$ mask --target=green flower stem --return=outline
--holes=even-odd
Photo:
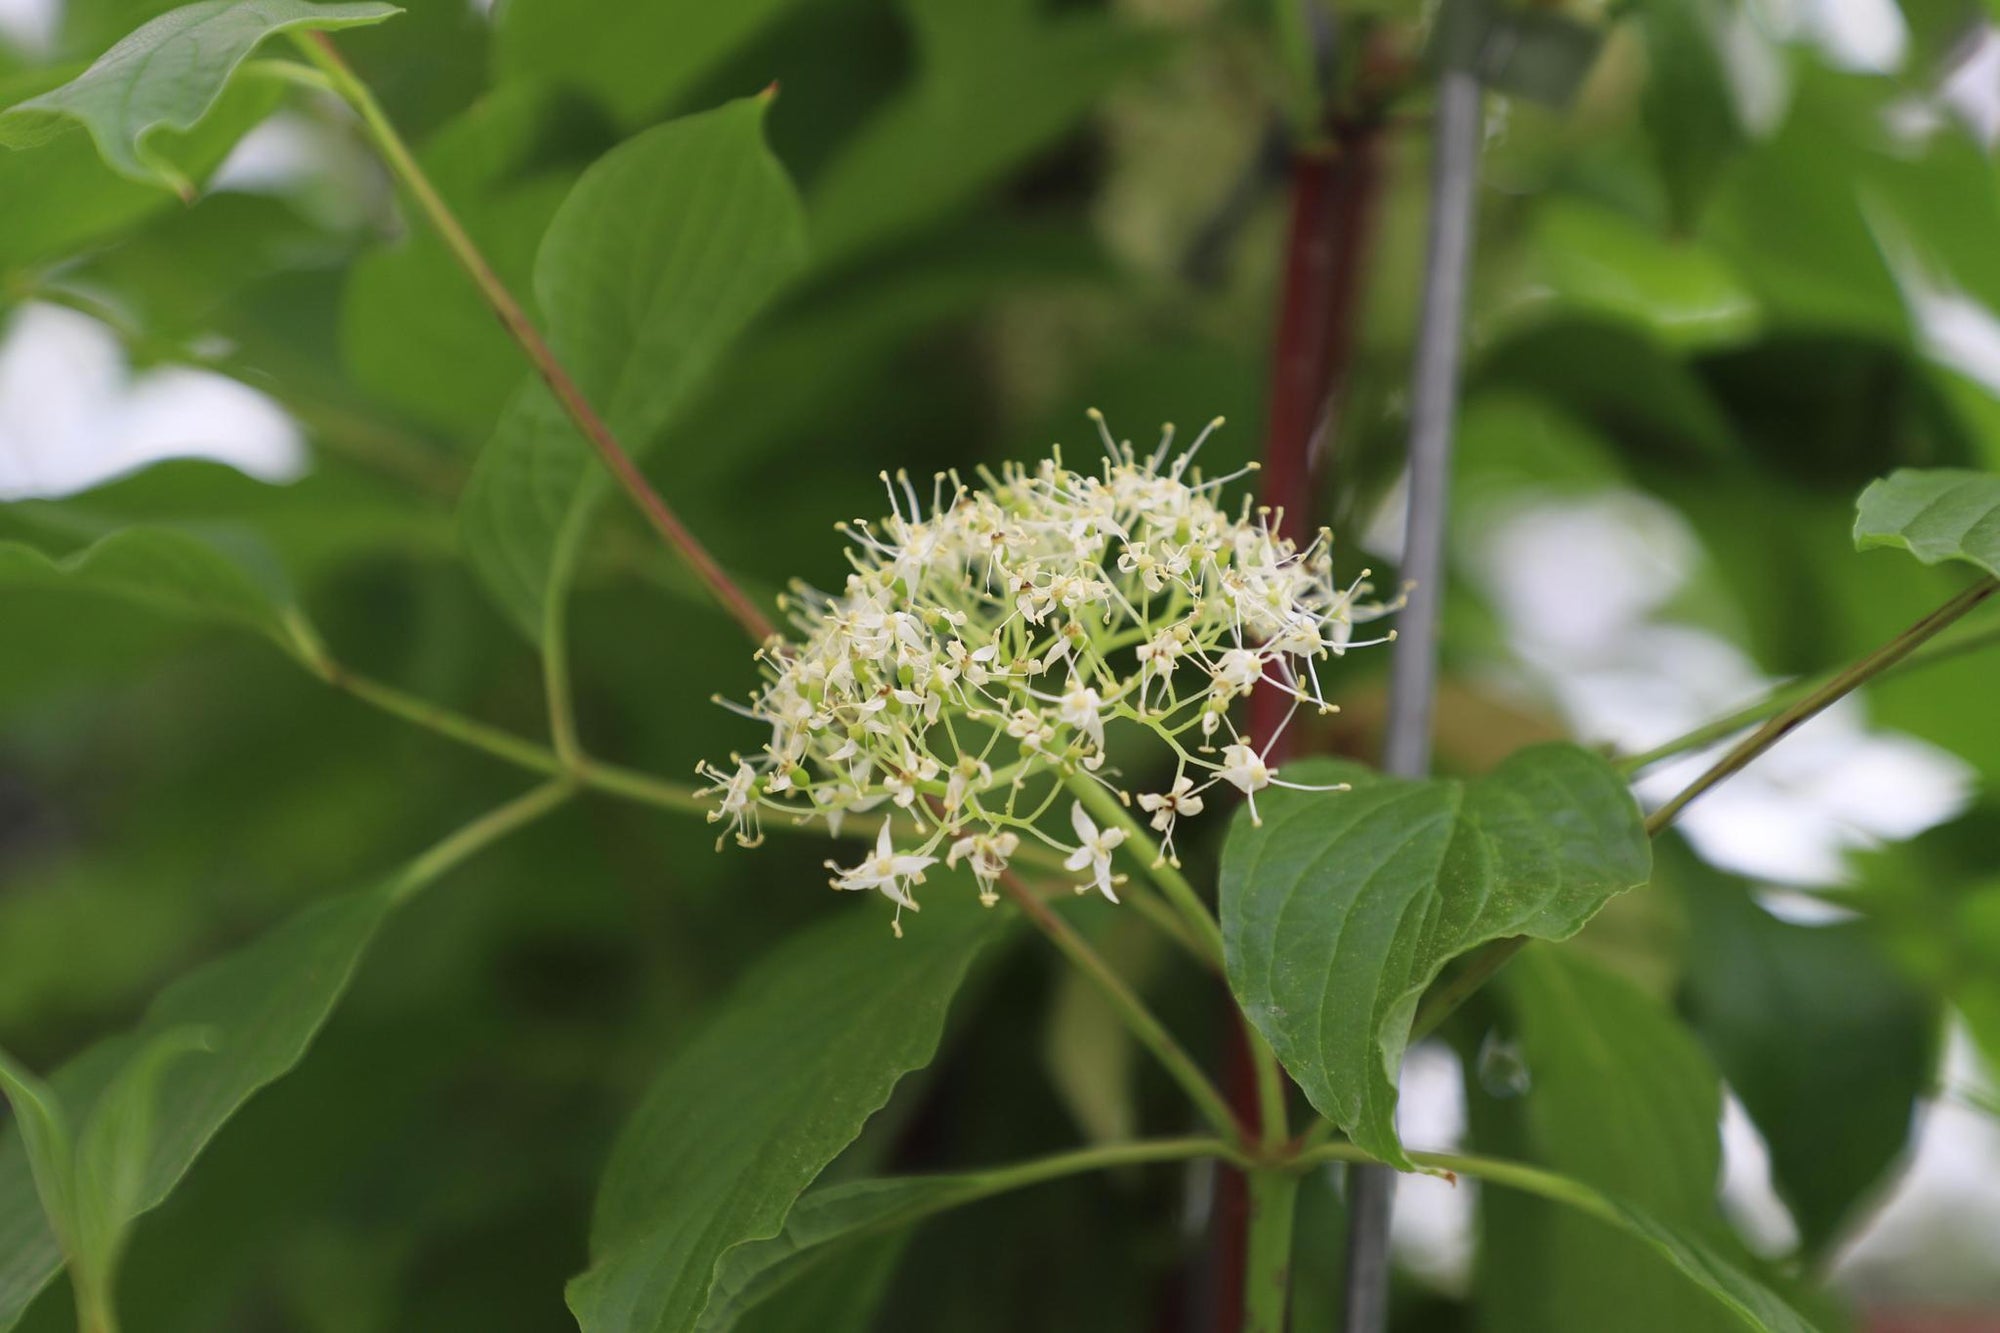
[[[568,764],[551,748],[473,719],[353,671],[334,661],[324,660],[312,665],[315,673],[328,684],[391,715],[526,770],[550,776],[570,775],[579,786],[678,814],[706,816],[712,807],[690,787],[667,782],[648,774],[580,755]],[[880,827],[881,817],[856,816],[847,820],[840,836],[845,840],[873,841]],[[1022,846],[1015,860],[1044,870],[1061,871],[1063,858],[1045,848]],[[792,832],[795,825],[780,822],[767,826],[773,831]],[[1163,918],[1178,930],[1180,922],[1170,915]],[[1176,937],[1195,947],[1184,933]],[[1162,906],[1154,903],[1155,911],[1166,912]]]
[[[1261,1166],[1248,1171],[1248,1223],[1243,1296],[1243,1333],[1285,1333],[1297,1196],[1302,1177],[1293,1170]]]
[[[1243,1165],[1247,1160],[1232,1143],[1218,1138],[1188,1137],[1143,1140],[1106,1144],[1052,1154],[1001,1167],[977,1172],[978,1184],[956,1203],[964,1203],[1060,1178],[1114,1167],[1215,1158]]]
[[[1717,743],[1770,718],[1811,695],[1836,678],[1836,673],[1828,673],[1785,684],[1756,702],[1644,752],[1615,760],[1615,767],[1628,777],[1654,764]],[[1879,672],[1877,678],[1884,680],[2000,644],[2000,626],[1991,626],[1944,641],[1932,642]]]
[[[565,802],[575,791],[576,783],[565,776],[540,785],[522,796],[491,811],[461,828],[412,861],[396,880],[391,893],[400,902],[495,841],[537,819]]]
[[[1169,898],[1199,943],[1202,956],[1217,973],[1223,972],[1223,942],[1218,922],[1186,877],[1161,856],[1159,847],[1120,800],[1100,784],[1079,773],[1066,779],[1066,785],[1093,815],[1103,823],[1123,829],[1146,874]],[[1289,1136],[1286,1086],[1283,1071],[1267,1042],[1239,1009],[1238,1016],[1244,1032],[1256,1080],[1260,1123],[1260,1141],[1266,1149],[1275,1149]]]
[[[1246,1133],[1218,1089],[1140,998],[1076,930],[1010,871],[1001,876],[1001,886],[1009,898],[1070,962],[1100,989],[1130,1030],[1182,1088],[1211,1127],[1231,1142],[1241,1141]]]
[[[1755,760],[1796,728],[1857,688],[1910,656],[1914,651],[2000,589],[2000,580],[1988,577],[1970,587],[1872,653],[1860,659],[1784,709],[1735,746],[1690,785],[1657,810],[1646,820],[1647,833],[1654,835],[1667,828],[1690,803]]]
[[[1973,585],[1883,645],[1825,680],[1782,692],[1778,699],[1754,706],[1755,714],[1769,717],[1763,726],[1733,747],[1696,780],[1648,817],[1647,834],[1657,836],[1695,799],[1744,768],[1809,719],[1869,681],[1889,673],[1901,665],[1915,665],[1917,649],[2000,590],[2000,581],[1988,577]],[[1427,1035],[1507,964],[1528,942],[1524,936],[1495,941],[1475,951],[1454,975],[1425,995],[1413,1023],[1412,1042]],[[1680,750],[1695,748],[1738,730],[1753,717],[1736,713],[1655,751],[1626,762],[1628,771]],[[2000,634],[1990,630],[1932,650],[1923,660],[1937,660],[1972,650],[2000,638]]]
[[[545,747],[351,671],[336,662],[323,662],[319,674],[328,684],[384,712],[515,765],[552,776],[565,771],[557,754]]]
[[[1222,936],[1216,918],[1184,875],[1161,857],[1159,847],[1115,794],[1083,774],[1074,774],[1065,778],[1065,785],[1094,817],[1107,826],[1122,828],[1147,877],[1163,892],[1201,943],[1204,952],[1219,969],[1223,954]]]
[[[293,34],[294,43],[359,116],[365,134],[391,172],[432,226],[611,474],[666,544],[676,552],[754,642],[761,644],[776,633],[768,617],[747,596],[651,486],[430,181],[369,88],[354,74],[325,33]]]

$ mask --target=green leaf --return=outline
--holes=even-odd
[[[73,1263],[109,1288],[132,1221],[156,1201],[147,1199],[147,1186],[158,1129],[159,1095],[165,1074],[174,1062],[193,1053],[215,1051],[217,1035],[203,1027],[179,1026],[160,1031],[146,1039],[98,1099],[77,1142],[75,1165],[76,1215]]]
[[[969,5],[956,0],[905,0],[920,51],[916,83],[877,114],[825,169],[810,197],[816,257],[823,267],[852,257],[937,222],[1058,138],[1098,103],[1109,86],[1164,50],[1159,38],[1104,14],[1076,13],[1043,21],[1034,0],[995,0]]]
[[[1394,1131],[1397,1073],[1418,999],[1448,961],[1487,941],[1520,935],[1559,940],[1575,933],[1609,898],[1646,880],[1651,856],[1638,809],[1618,774],[1600,757],[1570,745],[1543,745],[1518,752],[1480,782],[1394,780],[1349,763],[1295,765],[1290,780],[1353,783],[1349,793],[1272,790],[1261,799],[1262,827],[1240,812],[1223,848],[1220,914],[1229,982],[1244,1010],[1319,1111],[1370,1152],[1405,1170],[1411,1165]]]
[[[1684,351],[1741,343],[1756,332],[1761,318],[1756,302],[1723,258],[1693,240],[1664,238],[1629,217],[1602,205],[1553,197],[1539,206],[1529,253],[1532,268],[1526,283],[1538,296],[1524,305],[1533,312],[1550,300],[1583,315],[1601,315],[1645,330],[1667,348]]]
[[[732,340],[804,262],[803,223],[794,191],[762,140],[765,99],[755,97],[664,125],[628,140],[586,171],[549,226],[536,266],[536,287],[552,347],[631,456],[642,455],[691,397]],[[609,481],[548,390],[534,380],[517,392],[477,464],[462,503],[461,522],[467,556],[501,605],[529,636],[537,640],[591,514]]]
[[[1732,10],[1731,0],[1646,0],[1637,7],[1647,55],[1647,75],[1642,94],[1641,114],[1666,187],[1674,222],[1681,231],[1693,228],[1727,164],[1749,143],[1744,111],[1723,55],[1723,47],[1733,40],[1748,47],[1761,40],[1746,18]]]
[[[6,1147],[20,1146],[10,1160],[0,1159],[0,1177],[21,1188],[8,1202],[17,1222],[25,1219],[31,1229],[38,1218],[56,1231],[72,1235],[75,1229],[74,1154],[66,1116],[55,1090],[0,1051],[0,1089],[11,1109],[14,1132]],[[0,1240],[12,1240],[16,1233],[12,1227],[0,1227]],[[15,1168],[8,1177],[4,1168]]]
[[[694,1327],[701,1333],[728,1333],[753,1309],[829,1263],[843,1263],[858,1241],[900,1230],[934,1214],[966,1204],[993,1192],[984,1173],[859,1180],[809,1191],[798,1200],[777,1235],[729,1250],[720,1266],[705,1310]]]
[[[215,1054],[159,1072],[153,1123],[142,1169],[121,1183],[119,1196],[133,1216],[161,1203],[219,1129],[252,1094],[295,1066],[344,991],[366,946],[395,901],[391,884],[319,903],[245,949],[189,974],[161,993],[136,1032],[99,1043],[66,1065],[50,1081],[65,1106],[91,1108],[89,1133],[103,1140],[127,1137],[129,1110],[102,1112],[106,1099],[142,1095],[150,1075],[139,1067],[161,1055],[161,1035],[193,1029],[211,1033]],[[62,1251],[38,1207],[20,1137],[10,1134],[0,1141],[0,1330],[10,1328],[62,1264]],[[99,1115],[117,1116],[98,1131]]]
[[[75,80],[0,113],[0,145],[19,148],[43,142],[57,134],[64,119],[86,127],[107,165],[132,180],[156,182],[191,198],[193,186],[166,155],[155,151],[150,139],[157,131],[191,132],[214,107],[239,65],[270,35],[293,30],[331,30],[379,22],[400,11],[382,2],[322,5],[300,0],[204,0],[155,18],[112,47]]]
[[[846,912],[781,946],[756,968],[658,1078],[619,1138],[600,1188],[591,1239],[592,1267],[569,1285],[568,1302],[586,1333],[685,1330],[697,1327],[721,1262],[734,1245],[777,1235],[798,1196],[880,1108],[903,1075],[928,1063],[937,1048],[947,1008],[977,953],[1007,918],[939,895],[901,941],[891,937],[876,912]]]
[[[639,125],[760,32],[799,0],[735,0],[721,5],[708,0],[663,0],[639,5],[626,0],[513,0],[499,11],[497,21],[497,62],[503,79],[535,78],[584,90],[604,104],[622,124]]]
[[[1971,564],[1993,577],[2000,578],[2000,474],[1948,469],[1925,470],[1903,469],[1871,484],[1860,497],[1854,531],[1857,550],[1890,547],[1905,549],[1925,564],[1959,561]]]
[[[1773,1186],[1792,1212],[1808,1257],[1823,1255],[1881,1185],[1908,1145],[1917,1108],[1934,1075],[1940,1017],[1937,1006],[1906,980],[1884,954],[1875,930],[1860,921],[1808,928],[1778,921],[1756,905],[1744,886],[1686,858],[1689,863],[1675,878],[1685,889],[1698,948],[1690,951],[1685,998],[1695,1025],[1769,1148]]]
[[[0,152],[0,270],[23,268],[66,257],[87,246],[102,242],[157,214],[177,206],[173,197],[152,185],[126,179],[107,167],[86,135],[66,135],[32,152]],[[154,153],[171,162],[177,174],[189,181],[203,181],[218,167],[244,133],[276,108],[281,90],[273,81],[240,80],[226,91],[214,109],[190,134],[158,133],[151,141]],[[13,101],[51,86],[46,71],[0,82],[0,102]]]
[[[1578,1210],[1634,1236],[1734,1314],[1743,1324],[1762,1333],[1818,1333],[1814,1326],[1789,1304],[1697,1233],[1665,1221],[1577,1180],[1517,1164],[1446,1155],[1427,1155],[1427,1163],[1464,1173],[1512,1189],[1525,1191]],[[1607,1326],[1625,1330],[1635,1307],[1629,1301]],[[1537,1328],[1585,1327],[1568,1325],[1542,1325]]]
[[[746,1313],[733,1327],[743,1333],[873,1333],[881,1327],[881,1311],[911,1238],[906,1231],[861,1237],[839,1248],[837,1263],[815,1265]]]
[[[286,652],[312,661],[318,653],[316,640],[299,613],[267,553],[235,533],[212,540],[183,531],[154,527],[135,527],[118,531],[67,557],[55,558],[21,542],[0,542],[0,585],[58,588],[117,596],[173,615],[234,625],[267,636]]]
[[[1715,1200],[1720,1168],[1721,1081],[1696,1039],[1665,1007],[1622,977],[1568,950],[1529,948],[1503,973],[1499,984],[1513,1019],[1512,1042],[1526,1072],[1527,1092],[1519,1098],[1488,1098],[1475,1092],[1471,1116],[1476,1139],[1491,1150],[1522,1155],[1628,1202],[1722,1249],[1729,1245]],[[1686,1333],[1729,1326],[1722,1313],[1658,1264],[1655,1255],[1592,1218],[1505,1195],[1482,1198],[1484,1247],[1479,1276],[1479,1306],[1496,1331],[1616,1327],[1623,1333]]]

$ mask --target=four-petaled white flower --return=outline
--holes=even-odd
[[[830,860],[824,864],[837,873],[830,883],[835,889],[848,891],[877,889],[897,905],[897,914],[891,925],[900,938],[900,911],[905,908],[914,911],[921,909],[909,891],[910,886],[924,882],[924,871],[937,862],[937,857],[897,852],[894,845],[890,821],[884,820],[873,852],[857,866],[845,868]]]
[[[1113,903],[1119,902],[1113,887],[1122,877],[1113,877],[1110,867],[1111,855],[1126,839],[1125,829],[1116,827],[1100,830],[1078,801],[1071,805],[1071,823],[1080,845],[1065,859],[1064,866],[1073,871],[1089,870],[1093,883],[1078,885],[1078,892],[1084,892],[1093,886]]]
[[[1190,778],[1180,773],[1167,793],[1144,793],[1136,797],[1140,808],[1151,815],[1150,826],[1163,835],[1157,864],[1168,864],[1178,867],[1179,861],[1172,844],[1177,818],[1198,815],[1204,807],[1204,801]]]

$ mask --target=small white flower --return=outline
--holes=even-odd
[[[1102,751],[1105,743],[1104,725],[1101,713],[1103,701],[1097,690],[1076,683],[1060,699],[1058,705],[1058,718],[1064,723],[1073,727],[1088,739],[1095,750]]]
[[[704,764],[697,771],[718,783],[709,790],[720,794],[718,807],[707,812],[707,821],[711,823],[727,821],[728,827],[717,841],[717,850],[732,833],[739,845],[749,848],[759,845],[763,839],[756,818],[758,772],[746,761],[739,760],[735,769],[727,774],[713,766]]]
[[[1219,776],[1249,796],[1270,785],[1275,779],[1277,770],[1266,765],[1261,755],[1249,744],[1240,742],[1224,747],[1223,762],[1218,771]]]
[[[998,894],[994,887],[1019,845],[1019,836],[1010,831],[1004,831],[997,834],[975,834],[962,837],[953,842],[947,853],[946,864],[953,868],[964,859],[980,887],[979,897],[982,904],[991,907],[998,901]]]
[[[1213,672],[1214,681],[1223,693],[1240,695],[1248,694],[1263,675],[1263,661],[1257,653],[1249,649],[1235,648],[1220,654]]]
[[[830,883],[835,889],[847,891],[877,889],[897,905],[898,911],[892,927],[900,938],[900,910],[904,908],[917,912],[919,906],[909,892],[909,886],[924,882],[924,870],[937,863],[936,857],[896,852],[892,842],[892,829],[886,819],[882,825],[874,851],[854,868],[844,868],[832,861],[825,862],[827,867],[837,873]]]
[[[1071,821],[1080,845],[1065,859],[1064,866],[1073,871],[1090,870],[1094,885],[1103,896],[1114,903],[1119,901],[1112,886],[1118,881],[1110,872],[1111,855],[1126,839],[1125,829],[1115,827],[1100,831],[1081,804],[1072,803]],[[1078,885],[1078,892],[1083,892],[1093,885]]]
[[[1136,797],[1140,808],[1151,815],[1150,826],[1162,834],[1161,847],[1158,864],[1180,865],[1172,844],[1177,818],[1198,815],[1204,807],[1203,799],[1185,774],[1179,774],[1167,793],[1145,793]]]
[[[1204,801],[1198,794],[1194,794],[1192,781],[1184,775],[1177,777],[1169,793],[1142,793],[1137,799],[1141,809],[1152,814],[1151,827],[1164,833],[1170,831],[1176,818],[1182,815],[1198,815],[1204,807]]]
[[[1217,771],[1219,777],[1242,791],[1248,799],[1253,824],[1261,827],[1261,818],[1256,810],[1255,793],[1271,785],[1275,779],[1277,770],[1268,766],[1252,746],[1240,742],[1225,747],[1223,751],[1223,763]]]

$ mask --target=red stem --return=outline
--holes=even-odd
[[[1273,508],[1276,530],[1295,541],[1309,540],[1355,347],[1365,286],[1364,262],[1372,235],[1382,183],[1381,120],[1371,113],[1338,122],[1326,146],[1296,153],[1291,166],[1291,213],[1279,314],[1272,356],[1266,443],[1261,476],[1264,502]],[[1245,1179],[1236,1171],[1223,1172],[1216,1195],[1215,1306],[1212,1327],[1224,1333],[1240,1329],[1249,1214]],[[1266,687],[1252,694],[1248,724],[1253,743],[1270,758],[1282,761],[1296,746],[1298,731],[1277,732],[1291,701]],[[1257,1083],[1247,1042],[1237,1023],[1230,1022],[1225,1091],[1238,1118],[1253,1124],[1257,1116]]]

